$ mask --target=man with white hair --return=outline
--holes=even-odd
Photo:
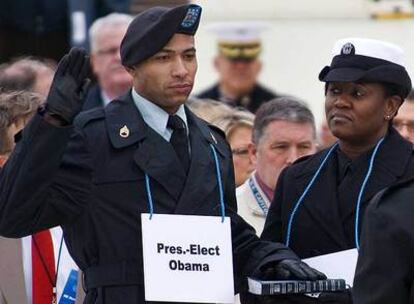
[[[112,13],[104,17],[97,19],[92,25],[89,31],[90,40],[91,60],[92,68],[97,80],[97,84],[91,88],[89,92],[83,108],[85,110],[100,106],[104,106],[117,97],[126,93],[132,84],[132,79],[125,69],[122,65],[119,50],[122,39],[126,32],[128,26],[132,19],[130,15],[118,13]]]

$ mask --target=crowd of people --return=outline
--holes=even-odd
[[[90,52],[75,47],[57,63],[49,58],[19,57],[0,64],[0,303],[149,303],[144,285],[143,221],[139,214],[197,215],[230,218],[234,274],[234,293],[241,295],[234,300],[244,303],[412,303],[414,278],[410,256],[414,246],[411,199],[414,186],[414,95],[401,48],[388,42],[363,38],[342,38],[333,45],[331,64],[320,69],[319,80],[325,83],[325,119],[319,129],[306,102],[294,96],[277,94],[259,84],[262,25],[248,23],[223,23],[212,29],[218,34],[217,55],[213,62],[218,74],[217,84],[201,92],[192,92],[197,66],[195,37],[201,16],[201,7],[193,4],[171,8],[153,7],[136,16],[116,12],[97,19],[89,29]],[[359,252],[353,289],[314,296],[256,297],[247,292],[247,276],[277,280],[323,280],[325,275],[300,260],[354,248]]]

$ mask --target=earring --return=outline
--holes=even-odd
[[[385,120],[390,120],[391,116],[392,115],[386,115],[385,118]]]

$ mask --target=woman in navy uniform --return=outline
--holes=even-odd
[[[365,208],[372,197],[379,191],[403,179],[414,176],[414,162],[412,144],[402,138],[392,126],[392,120],[411,88],[411,80],[402,63],[402,50],[396,46],[376,40],[352,38],[339,40],[334,46],[332,63],[321,71],[319,80],[326,82],[325,93],[326,98],[325,107],[327,120],[332,133],[339,139],[338,143],[312,156],[300,159],[281,174],[261,239],[283,242],[302,258],[326,254],[357,247],[359,234]]]
[[[145,303],[143,277],[141,213],[153,213],[220,216],[222,208],[231,221],[236,291],[245,275],[272,267],[276,274],[281,271],[303,279],[316,279],[324,277],[303,263],[287,248],[281,244],[259,241],[252,228],[237,215],[231,152],[222,132],[199,119],[183,105],[192,88],[197,66],[193,36],[197,29],[202,8],[196,5],[186,5],[170,9],[157,7],[141,13],[131,23],[121,45],[121,61],[134,78],[133,89],[125,96],[105,107],[85,112],[72,121],[81,109],[89,58],[82,51],[74,49],[60,62],[45,108],[32,120],[0,176],[0,234],[10,237],[18,237],[61,224],[69,251],[84,273],[86,293],[85,303]],[[222,177],[222,188],[219,182],[216,166]],[[170,119],[179,123],[174,126],[169,125]],[[220,203],[221,192],[225,202]],[[175,136],[175,131],[184,136]],[[154,203],[150,203],[150,193]]]
[[[372,197],[381,190],[400,181],[414,176],[414,161],[412,144],[401,137],[392,126],[392,120],[411,88],[411,80],[403,64],[403,52],[399,47],[385,42],[367,39],[351,38],[339,40],[334,46],[332,63],[320,72],[319,79],[325,82],[325,106],[327,121],[332,132],[339,140],[336,144],[312,156],[303,158],[284,170],[279,178],[275,193],[261,238],[265,240],[283,242],[302,258],[306,258],[359,247],[359,236],[366,206]]]

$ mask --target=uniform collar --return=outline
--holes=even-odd
[[[100,91],[100,95],[103,102],[103,105],[106,106],[111,102],[111,100],[107,94],[106,94],[104,90],[101,89]]]
[[[135,89],[132,89],[132,98],[135,104],[142,116],[146,124],[154,130],[165,139],[169,142],[172,132],[172,131],[167,128],[167,124],[169,116],[169,114],[158,106],[143,97],[136,92]],[[185,124],[188,135],[188,126],[187,117],[185,112],[184,105],[181,105],[175,114],[181,118]]]
[[[390,128],[381,147],[379,149],[375,160],[374,169],[380,167],[384,170],[395,176],[401,176],[405,171],[408,161],[412,154],[413,148],[412,144],[403,138],[399,134],[394,128]],[[329,147],[307,158],[304,163],[304,167],[295,173],[296,177],[300,178],[304,176],[313,175],[323,159],[330,147]],[[371,151],[367,153],[372,153],[372,149]]]
[[[116,102],[111,102],[108,106],[104,108],[106,118],[106,122],[110,138],[112,143],[115,148],[122,148],[134,144],[139,141],[144,140],[147,135],[149,126],[145,121],[142,114],[134,102],[132,97],[132,93],[130,92],[116,99]],[[183,107],[186,117],[186,121],[192,121],[200,130],[203,137],[209,144],[213,144],[221,155],[227,155],[226,148],[223,144],[219,144],[220,140],[215,136],[210,128],[206,123],[196,116],[187,108]],[[121,136],[121,129],[128,129],[128,136]]]

